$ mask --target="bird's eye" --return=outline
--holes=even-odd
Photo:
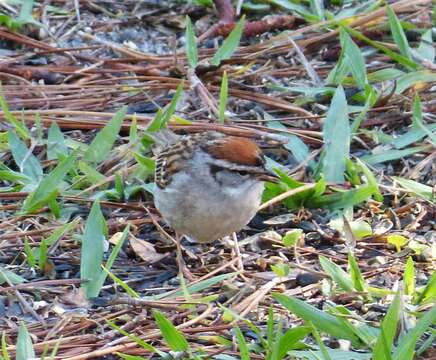
[[[248,175],[248,172],[246,171],[238,171],[238,174],[244,177],[244,176]]]

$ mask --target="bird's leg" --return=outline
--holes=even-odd
[[[181,238],[177,233],[176,235],[176,242],[177,262],[179,270],[179,273],[184,274],[182,275],[190,281],[196,280],[194,276],[190,271],[185,262],[183,258],[183,256],[181,244]]]
[[[233,246],[233,250],[238,260],[237,263],[237,267],[239,271],[243,272],[244,270],[244,268],[242,258],[240,251],[239,245],[236,233],[235,232],[232,234]]]

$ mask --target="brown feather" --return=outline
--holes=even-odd
[[[261,150],[254,142],[248,139],[240,137],[228,136],[213,142],[208,146],[208,150],[211,155],[216,158],[229,161],[237,164],[254,166],[258,166],[262,164]]]

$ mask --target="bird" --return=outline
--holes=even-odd
[[[276,175],[267,169],[265,158],[259,146],[253,140],[243,137],[226,135],[215,130],[187,135],[171,137],[167,144],[162,146],[156,157],[154,200],[155,206],[166,223],[176,232],[177,258],[180,272],[192,277],[183,260],[179,235],[183,235],[193,242],[208,243],[239,231],[254,217],[260,205],[265,181],[276,181]]]

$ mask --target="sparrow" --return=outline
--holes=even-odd
[[[154,201],[156,207],[167,224],[179,235],[184,235],[194,242],[207,243],[239,231],[254,217],[260,205],[265,181],[275,181],[275,175],[267,169],[263,153],[255,142],[247,138],[226,135],[213,131],[206,132],[172,138],[167,145],[162,147],[156,158]],[[181,257],[180,240],[177,236],[179,268],[186,273],[186,267]]]

